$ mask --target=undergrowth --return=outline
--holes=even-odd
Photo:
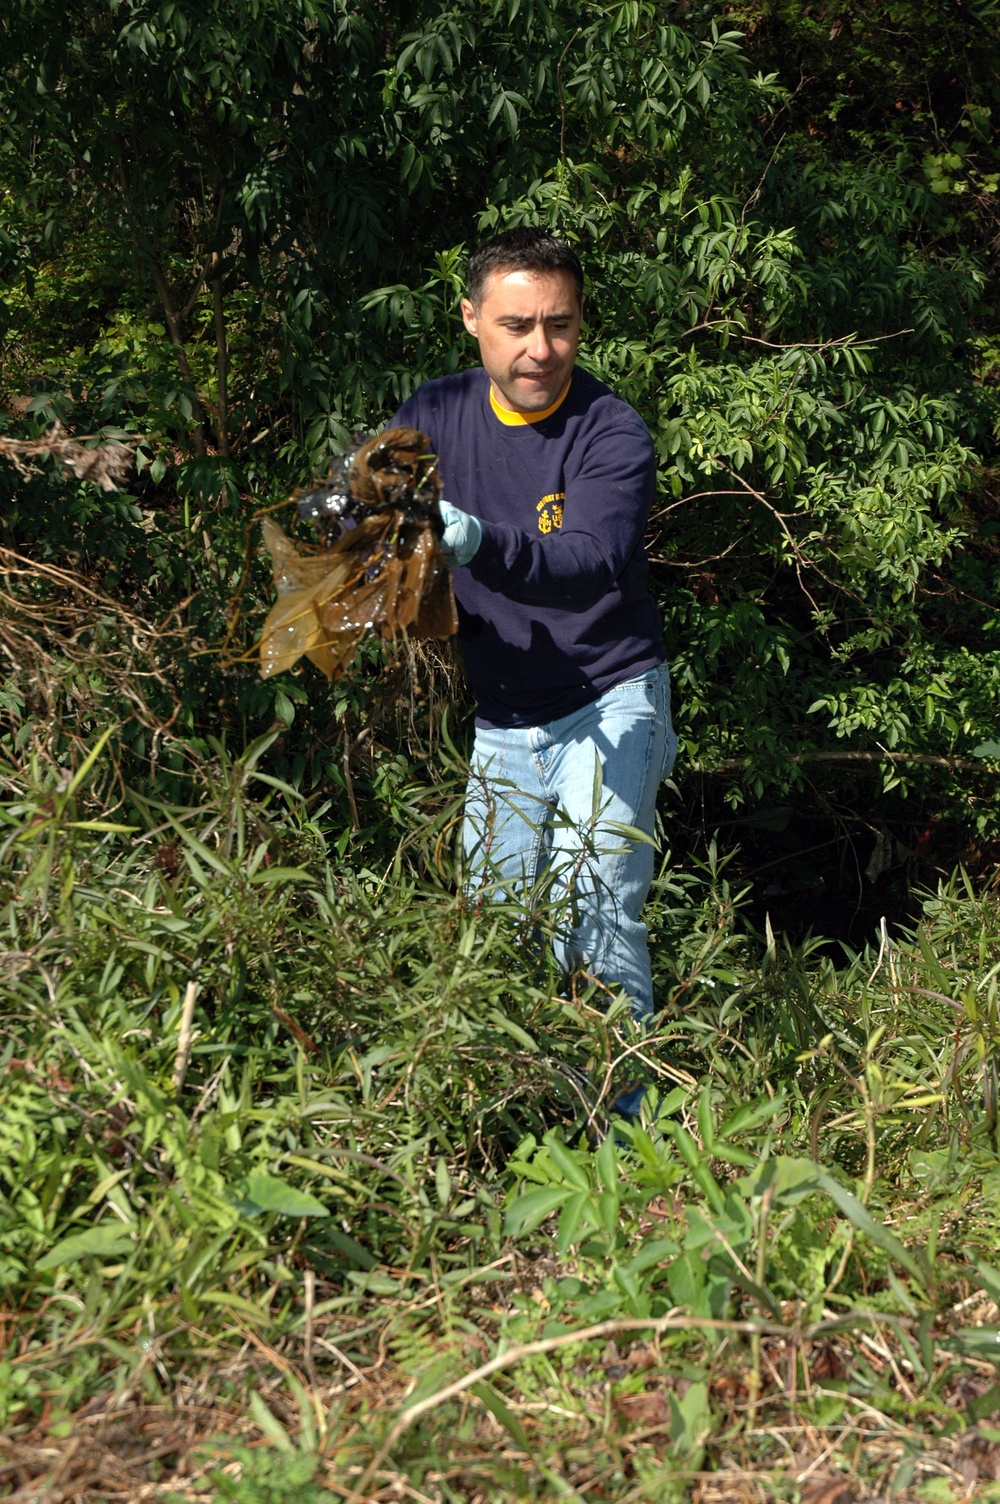
[[[382,767],[382,825],[357,830],[345,794],[316,800],[264,769],[276,730],[235,758],[218,744],[196,769],[187,803],[120,786],[111,727],[65,772],[40,757],[4,765],[0,872],[5,1018],[0,1065],[0,1423],[8,1439],[0,1484],[12,1497],[218,1499],[642,1499],[803,1497],[818,1483],[932,1499],[995,1496],[999,1273],[993,1267],[1000,1210],[995,1078],[1000,931],[997,898],[958,877],[926,897],[918,926],[856,955],[754,933],[719,861],[680,874],[665,856],[649,909],[662,1011],[653,1030],[636,1032],[619,1000],[583,977],[560,979],[539,940],[561,917],[464,901],[452,865],[461,763],[443,744],[428,781],[400,763]],[[609,1113],[618,1090],[647,1085],[638,1120]]]

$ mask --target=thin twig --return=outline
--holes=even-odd
[[[192,980],[187,985],[182,1010],[177,1047],[172,1078],[175,1094],[179,1095],[184,1081],[189,1062],[192,1044],[192,1026],[194,1010],[198,992],[197,984]]]
[[[426,1398],[405,1408],[398,1416],[382,1445],[356,1486],[346,1498],[343,1504],[366,1504],[367,1491],[377,1472],[397,1441],[421,1415],[476,1385],[500,1370],[513,1366],[528,1357],[549,1353],[574,1344],[634,1331],[647,1331],[657,1335],[670,1330],[699,1330],[706,1329],[788,1336],[794,1329],[777,1324],[751,1320],[733,1321],[677,1315],[672,1313],[657,1319],[624,1319],[610,1320],[576,1331],[512,1347]]]
[[[313,1359],[315,1288],[315,1270],[307,1269],[304,1274],[304,1311],[305,1315],[303,1349],[303,1360],[312,1381],[316,1383]]]
[[[228,422],[228,360],[227,335],[223,291],[223,263],[218,251],[212,251],[212,288],[216,352],[217,382],[218,393],[217,402],[217,439],[220,456],[229,457]]]
[[[889,762],[943,767],[955,771],[995,772],[985,762],[940,755],[898,752],[886,750],[874,751],[850,750],[814,750],[789,755],[788,762],[795,764],[810,762]],[[708,775],[723,771],[731,771],[750,766],[753,759],[748,757],[723,759],[710,767],[700,761],[687,764],[692,772]]]
[[[886,953],[890,945],[887,929],[886,918],[883,914],[880,921],[880,943],[878,955],[875,965],[868,979],[867,985],[870,987],[880,969]]]
[[[350,761],[350,755],[351,741],[349,728],[345,717],[344,725],[343,746],[341,761],[345,787],[352,819],[352,825],[355,832],[360,831],[361,825],[354,792]]]
[[[561,54],[556,67],[556,79],[560,110],[560,134],[559,157],[562,162],[565,158],[565,140],[566,122],[565,99],[561,76],[562,65],[568,51],[582,31],[582,27],[578,27],[566,44]]]
[[[760,1330],[751,1333],[751,1362],[748,1385],[747,1426],[751,1429],[755,1424],[761,1385],[761,1353]],[[758,1288],[763,1289],[765,1285],[768,1220],[773,1189],[773,1183],[767,1186],[761,1199],[757,1237],[757,1257],[755,1273]]]
[[[787,344],[773,342],[744,333],[740,337],[744,340],[777,350],[806,349],[824,350],[831,348],[851,346],[860,350],[869,345],[899,338],[914,332],[912,328],[906,328],[881,336],[866,336],[855,345],[856,335],[852,333],[835,339],[812,342],[795,341]]]
[[[318,1047],[309,1035],[296,1020],[276,1003],[272,1002],[271,1007],[274,1014],[290,1031],[302,1047],[313,1053],[318,1053]]]
[[[814,568],[828,584],[837,588],[835,582],[829,579],[813,560],[807,557],[794,537],[786,521],[786,514],[781,511],[761,492],[747,482],[736,471],[726,468],[732,479],[768,511],[773,515],[785,537],[792,556],[799,587],[810,603],[816,615],[820,616],[820,607],[805,584],[803,576],[803,566]]]
[[[786,136],[787,132],[783,132],[777,141],[755,187],[742,206],[740,217],[740,224],[741,228],[745,227],[747,212],[758,203],[766,177],[776,158]]]

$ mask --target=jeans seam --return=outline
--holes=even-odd
[[[668,667],[665,663],[645,671],[641,674],[622,681],[610,687],[605,693],[610,693],[644,686],[652,688],[657,686],[659,682],[668,678]]]

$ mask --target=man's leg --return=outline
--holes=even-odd
[[[535,730],[477,728],[467,784],[463,837],[466,893],[496,897],[498,886],[529,907],[540,875],[545,865],[551,841],[552,804],[541,779],[532,743]]]
[[[551,744],[538,752],[544,789],[560,811],[553,824],[550,860],[556,897],[561,886],[570,886],[569,923],[556,953],[567,969],[586,968],[608,984],[620,986],[630,999],[635,1019],[647,1018],[654,1010],[647,930],[639,917],[654,874],[654,846],[627,838],[614,828],[626,824],[653,836],[657,787],[673,766],[677,745],[670,717],[669,676],[666,666],[616,687],[582,710],[545,728]]]
[[[636,827],[652,838],[658,785],[672,768],[677,744],[670,718],[669,674],[665,666],[616,687],[576,713],[546,726],[523,729],[477,729],[469,777],[463,833],[466,892],[495,896],[497,884],[529,908],[544,881],[551,885],[551,898],[566,900],[567,914],[555,953],[567,970],[587,969],[611,985],[619,985],[632,1000],[633,1015],[640,1020],[654,1011],[646,928],[639,917],[654,873],[654,850],[651,844],[630,841],[614,829],[617,824]]]

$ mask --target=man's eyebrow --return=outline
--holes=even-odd
[[[532,324],[536,321],[533,315],[528,314],[524,315],[510,313],[498,315],[496,321],[503,324]],[[554,312],[545,316],[543,322],[570,320],[573,316],[572,310]]]

